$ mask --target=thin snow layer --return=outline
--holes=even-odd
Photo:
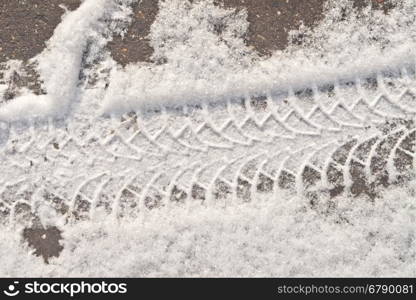
[[[111,32],[122,32],[130,18],[132,0],[85,0],[77,10],[66,14],[49,42],[46,50],[33,60],[38,63],[38,69],[47,94],[36,96],[25,90],[20,97],[0,106],[0,121],[24,120],[29,118],[65,116],[72,112],[77,112],[79,102],[86,102],[95,113],[121,113],[141,109],[145,106],[178,105],[193,103],[219,102],[255,94],[264,95],[324,85],[338,81],[350,81],[359,78],[373,77],[380,73],[393,73],[405,69],[414,72],[416,63],[416,2],[412,0],[392,0],[396,7],[386,15],[381,12],[368,9],[361,13],[354,10],[350,0],[330,0],[326,8],[325,18],[313,31],[303,28],[295,34],[302,37],[305,47],[292,46],[285,50],[275,52],[271,58],[261,59],[243,41],[248,28],[247,13],[215,6],[213,0],[195,1],[171,0],[161,1],[159,13],[151,29],[150,41],[155,51],[153,58],[158,64],[131,64],[123,68],[115,63],[106,52],[105,45],[111,38]],[[84,97],[79,78],[88,63],[93,64],[100,60],[97,88],[103,91],[94,99]],[[110,71],[110,77],[105,79],[101,74]]]
[[[110,219],[94,223],[88,222],[64,227],[64,249],[60,257],[53,259],[49,265],[45,265],[41,258],[31,255],[14,231],[2,230],[0,276],[124,276],[322,276],[416,276],[416,237],[415,233],[416,207],[412,195],[416,181],[406,189],[398,188],[385,193],[384,197],[374,202],[363,199],[337,198],[328,209],[311,209],[306,199],[282,195],[276,199],[270,199],[236,207],[220,208],[206,208],[200,207],[187,211],[183,209],[165,210],[156,210],[136,220],[125,220],[118,223]]]
[[[313,30],[301,29],[296,35],[303,36],[305,47],[290,47],[286,50],[277,52],[269,59],[259,59],[243,42],[243,36],[246,32],[248,25],[245,11],[225,10],[213,5],[212,1],[194,1],[193,5],[184,1],[169,0],[161,3],[159,15],[153,25],[150,37],[155,50],[154,59],[165,63],[155,67],[141,64],[132,64],[124,68],[114,68],[111,73],[109,88],[105,97],[104,112],[123,112],[140,109],[144,106],[168,105],[172,106],[193,103],[226,101],[232,98],[244,97],[248,95],[284,92],[314,86],[319,86],[338,81],[347,81],[375,76],[380,73],[390,73],[406,68],[414,71],[416,54],[416,4],[413,0],[397,1],[396,8],[388,15],[368,9],[361,13],[353,9],[351,1],[330,1],[326,8],[326,18]]]

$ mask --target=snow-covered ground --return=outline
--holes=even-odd
[[[324,20],[313,29],[300,29],[306,40],[304,46],[290,46],[266,59],[258,57],[242,40],[248,26],[244,11],[238,13],[215,6],[211,1],[163,1],[150,35],[155,59],[165,64],[135,63],[122,68],[112,59],[105,46],[114,31],[122,32],[129,20],[131,0],[85,0],[77,10],[66,14],[43,52],[33,59],[47,94],[39,96],[24,88],[15,99],[0,103],[0,229],[1,276],[416,276],[415,118],[416,88],[416,3],[412,0],[397,1],[388,15],[367,9],[359,15],[348,1],[329,1]],[[57,226],[63,233],[62,254],[45,265],[22,240],[21,229],[37,219],[44,226]],[[19,70],[20,62],[10,61],[5,76]],[[213,29],[219,23],[225,28],[220,34]]]

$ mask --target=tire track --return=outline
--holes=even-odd
[[[359,79],[353,84],[336,84],[328,88],[313,88],[281,95],[267,95],[260,97],[247,97],[239,101],[230,100],[227,104],[185,106],[179,109],[166,107],[159,110],[133,112],[120,117],[102,118],[97,122],[79,122],[75,120],[56,120],[1,124],[0,169],[4,175],[0,180],[0,222],[7,224],[24,224],[40,221],[39,208],[46,206],[66,222],[94,219],[110,213],[114,218],[137,216],[158,209],[179,206],[190,209],[195,205],[216,206],[230,206],[265,198],[274,201],[282,191],[305,197],[314,208],[321,201],[332,201],[340,196],[354,197],[365,196],[376,202],[380,191],[392,185],[403,184],[414,176],[415,164],[414,80],[407,73],[405,88],[393,90],[385,89],[386,76],[379,76],[371,87],[374,98],[367,96],[369,92]],[[347,91],[351,98],[343,97]],[[404,75],[397,79],[403,81]]]

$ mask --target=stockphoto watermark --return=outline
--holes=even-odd
[[[71,297],[78,295],[101,294],[127,294],[127,283],[108,283],[104,281],[96,282],[92,283],[83,281],[67,283],[59,282],[43,282],[35,280],[34,281],[21,283],[18,281],[14,281],[7,286],[3,291],[4,295],[12,297],[22,294],[30,295],[33,294],[56,294],[67,295]]]

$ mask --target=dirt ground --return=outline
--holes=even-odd
[[[325,0],[218,0],[214,0],[216,4],[225,8],[246,9],[248,14],[248,20],[250,24],[248,33],[246,37],[246,43],[251,46],[261,55],[266,56],[275,50],[280,49],[284,49],[288,43],[288,35],[291,30],[298,29],[301,24],[310,27],[314,25],[323,18]],[[128,30],[127,34],[122,38],[118,36],[114,37],[114,41],[108,44],[113,57],[119,64],[124,65],[132,62],[143,61],[151,61],[153,50],[149,44],[147,36],[150,32],[150,28],[158,12],[158,1],[150,0],[143,0],[140,6],[134,5],[134,12],[133,21]],[[359,9],[371,4],[374,9],[383,9],[386,13],[390,7],[386,0],[354,0],[354,6]]]
[[[10,59],[17,59],[25,61],[33,57],[42,51],[65,11],[62,5],[72,11],[80,5],[81,0],[0,0],[0,64]],[[273,50],[285,48],[288,42],[288,31],[299,28],[300,25],[313,26],[323,17],[323,7],[326,0],[215,0],[216,4],[228,8],[247,9],[250,26],[246,42],[262,55],[269,55]],[[108,46],[115,60],[123,65],[133,62],[142,61],[150,61],[153,50],[149,44],[148,34],[158,12],[158,0],[143,0],[139,5],[135,3],[134,8],[133,20],[125,37],[115,36]],[[388,10],[389,6],[387,0],[354,0],[355,7],[361,8],[372,2],[374,8]]]
[[[0,101],[7,101],[14,98],[22,87],[26,87],[38,94],[44,93],[33,65],[26,63],[29,59],[37,55],[46,47],[46,43],[52,35],[66,9],[75,10],[80,4],[82,0],[0,0],[0,64],[10,59],[23,60],[24,75],[14,74],[4,97]],[[217,5],[228,8],[246,9],[248,14],[249,29],[245,39],[246,43],[263,56],[267,56],[277,49],[284,49],[289,42],[288,35],[291,30],[298,29],[301,24],[312,27],[323,17],[325,0],[213,0]],[[157,0],[143,0],[133,5],[133,19],[124,37],[114,36],[112,41],[108,43],[108,48],[116,62],[124,66],[130,63],[139,62],[152,62],[153,49],[150,44],[148,36],[159,9]],[[353,0],[356,7],[360,9],[371,3],[374,9],[383,9],[386,13],[390,7],[388,0]],[[2,79],[1,67],[0,69],[0,83]]]
[[[38,54],[45,48],[45,44],[52,35],[55,28],[61,21],[61,17],[65,11],[60,5],[65,5],[70,11],[75,9],[80,5],[80,0],[14,0],[10,1],[6,0],[0,0],[0,63],[10,59],[19,59],[25,61]]]

